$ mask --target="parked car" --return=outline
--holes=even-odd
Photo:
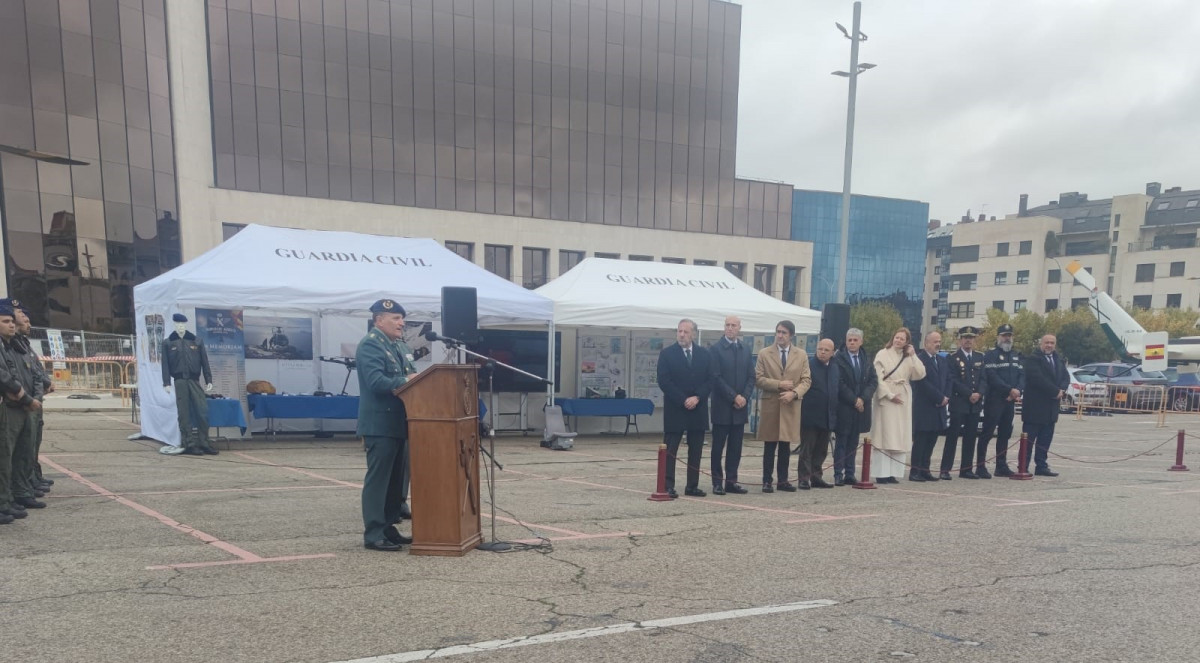
[[[1181,412],[1187,412],[1200,410],[1200,376],[1194,373],[1178,374],[1178,379],[1167,389],[1168,407],[1173,410]]]
[[[1094,363],[1083,366],[1076,370],[1076,375],[1093,375],[1099,378],[1099,383],[1107,385],[1106,405],[1114,409],[1157,410],[1162,407],[1165,390],[1169,381],[1161,371],[1142,371],[1137,364],[1111,363]]]
[[[1083,372],[1076,368],[1067,368],[1071,381],[1060,403],[1062,411],[1070,411],[1076,409],[1081,402],[1085,408],[1104,406],[1107,394],[1107,389],[1100,378],[1095,374]]]

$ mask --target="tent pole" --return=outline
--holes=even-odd
[[[554,368],[556,359],[555,352],[555,324],[553,320],[548,321],[548,357],[547,376],[548,380],[554,380]],[[554,399],[555,385],[551,384],[547,386],[547,406],[554,406]]]

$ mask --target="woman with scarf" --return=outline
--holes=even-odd
[[[874,367],[879,379],[874,398],[871,439],[872,445],[871,467],[877,483],[898,483],[897,477],[905,473],[913,443],[912,428],[912,391],[910,382],[925,378],[925,370],[921,361],[916,357],[909,330],[902,327],[895,332],[889,345],[878,352],[874,360]],[[870,481],[869,477],[864,476],[864,481]]]

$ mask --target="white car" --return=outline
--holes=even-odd
[[[1095,375],[1083,372],[1077,372],[1077,368],[1067,368],[1070,376],[1070,383],[1060,403],[1062,411],[1070,411],[1076,409],[1082,400],[1084,407],[1103,407],[1107,398],[1107,389],[1102,380]]]

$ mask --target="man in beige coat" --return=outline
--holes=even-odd
[[[774,459],[779,481],[777,485],[779,490],[791,492],[797,490],[787,479],[791,443],[800,443],[801,399],[810,388],[811,380],[807,353],[791,344],[796,328],[791,321],[785,320],[776,325],[775,343],[758,354],[756,369],[756,385],[761,392],[758,437],[764,441],[763,472],[763,493],[775,492],[772,486],[772,464]]]

